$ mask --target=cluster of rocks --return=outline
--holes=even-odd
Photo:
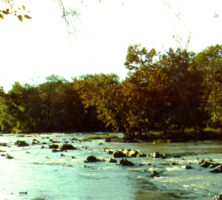
[[[214,169],[209,172],[213,173],[222,173],[222,163],[217,163],[211,160],[201,160],[199,163],[201,167],[208,168],[212,168]]]
[[[88,156],[87,156],[84,162],[85,163],[101,162],[105,162],[116,163],[117,165],[128,166],[134,166],[135,164],[127,159],[125,158],[123,158],[119,161],[117,161],[117,160],[113,158],[107,159],[99,159],[96,157],[92,155]]]
[[[213,197],[213,200],[222,200],[222,193],[219,194]]]
[[[26,142],[27,141],[21,140],[17,140],[14,144],[18,147],[24,147],[29,146],[31,145]],[[37,145],[41,144],[40,140],[39,142],[35,137],[32,141],[32,145]]]
[[[71,144],[67,143],[63,144],[60,146],[60,145],[55,143],[51,143],[49,146],[50,150],[51,148],[53,152],[61,152],[69,150],[76,150],[79,149],[75,147]]]
[[[108,153],[113,155],[114,158],[123,158],[127,157],[125,158],[140,157],[147,157],[147,155],[137,150],[127,149],[125,148],[121,150],[112,150],[104,149],[104,151],[108,152]]]
[[[182,156],[178,155],[170,154],[162,154],[158,152],[154,152],[146,155],[146,154],[141,152],[137,150],[127,149],[125,148],[121,150],[110,150],[105,148],[104,151],[110,153],[108,154],[112,154],[114,158],[122,158],[126,157],[127,158],[138,157],[142,157],[159,158],[164,159],[174,157],[174,158],[178,158]]]

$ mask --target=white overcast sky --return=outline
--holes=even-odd
[[[74,35],[68,36],[66,25],[61,17],[62,15],[57,0],[24,0],[25,5],[31,12],[32,20],[25,20],[21,23],[16,17],[8,16],[3,20],[0,19],[0,63],[1,70],[0,77],[0,84],[7,91],[15,81],[34,84],[43,82],[47,76],[51,74],[57,74],[64,77],[69,80],[73,77],[88,73],[116,73],[123,79],[127,72],[124,66],[128,45],[140,43],[148,48],[155,48],[159,51],[163,51],[169,49],[169,47],[178,47],[172,36],[178,33],[186,42],[190,30],[191,34],[191,39],[189,50],[200,51],[210,45],[222,44],[222,0],[168,0],[171,6],[171,8],[164,4],[165,0],[63,0],[68,7],[78,8],[79,14],[78,18],[75,18],[74,24],[76,30]],[[181,21],[179,21],[175,14],[179,14]]]

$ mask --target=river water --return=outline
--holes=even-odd
[[[93,134],[84,134],[80,133],[70,134],[43,134],[39,135],[35,134],[24,135],[10,134],[2,134],[0,137],[0,143],[7,143],[7,146],[0,146],[1,153],[0,162],[0,200],[30,200],[34,199],[51,200],[120,200],[138,200],[161,199],[165,200],[182,199],[209,200],[222,191],[222,173],[215,174],[210,172],[210,168],[203,168],[199,165],[199,161],[203,159],[211,159],[217,162],[222,162],[222,141],[207,141],[183,143],[160,143],[156,144],[150,143],[108,143],[103,140],[94,140],[85,142],[75,141],[71,138],[83,138]],[[171,157],[166,159],[145,157],[133,158],[127,158],[136,165],[132,167],[121,166],[114,163],[105,162],[87,163],[83,163],[87,156],[92,155],[102,159],[111,158],[111,155],[104,151],[104,147],[112,150],[125,148],[139,150],[146,154],[155,152],[166,153],[177,153],[183,155],[179,158]],[[63,152],[62,156],[60,151],[55,153],[48,147],[52,140],[56,141],[60,145],[66,142],[72,143],[78,150]],[[32,143],[33,139],[40,141],[40,144],[32,145],[25,147],[17,147],[14,143],[18,140],[23,140],[30,144]],[[184,164],[189,164],[193,169],[183,169]],[[12,155],[13,159],[6,159],[6,154]],[[153,176],[153,171],[158,172],[158,176]],[[174,165],[169,164],[174,162],[178,164]]]

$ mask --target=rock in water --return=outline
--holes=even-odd
[[[59,147],[59,145],[54,143],[51,143],[49,146],[50,149],[58,149]]]
[[[185,169],[191,169],[193,168],[189,165],[182,165],[182,168]]]
[[[100,160],[95,157],[96,156],[91,155],[89,156],[88,156],[84,162],[86,163],[93,162],[99,162]]]
[[[111,163],[117,163],[117,160],[112,158],[108,161]]]
[[[211,171],[209,172],[213,173],[222,173],[222,165],[220,165],[216,167]]]
[[[120,160],[120,165],[125,166],[132,166],[136,165],[132,162],[124,158]]]
[[[21,141],[19,140],[15,142],[15,145],[19,146],[17,147],[22,147],[29,146],[29,144],[24,141]]]
[[[166,158],[166,155],[164,154],[162,154],[158,152],[153,152],[155,153],[151,153],[150,156],[152,158]]]
[[[76,150],[78,149],[71,144],[66,143],[62,145],[60,150],[62,151],[71,150]]]
[[[219,194],[213,197],[213,200],[222,200],[222,193]]]
[[[14,157],[9,154],[6,154],[6,158],[9,159],[14,159]]]
[[[35,145],[40,144],[40,140],[39,142],[38,140],[34,138],[32,142],[32,145]]]
[[[156,177],[160,177],[160,176],[159,172],[158,172],[154,170],[151,175],[152,178]]]
[[[125,153],[122,149],[122,151],[118,150],[115,150],[113,153],[113,157],[116,158],[118,158],[127,157],[126,152]]]

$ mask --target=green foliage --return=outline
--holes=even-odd
[[[73,82],[69,82],[63,78],[58,76],[53,75],[48,77],[46,82],[36,86],[33,86],[28,84],[22,85],[18,82],[15,82],[11,90],[5,95],[3,90],[0,105],[0,124],[2,131],[9,132],[47,132],[60,131],[64,132],[71,131],[93,131],[104,130],[104,125],[96,119],[96,111],[90,108],[86,114],[85,112],[79,96],[73,88]]]
[[[186,129],[193,128],[196,133],[201,133],[206,126],[211,122],[213,117],[217,119],[217,125],[221,126],[221,105],[221,66],[220,55],[222,51],[220,46],[211,47],[198,54],[178,49],[175,51],[170,48],[168,52],[162,53],[157,53],[155,49],[148,50],[140,45],[135,45],[128,48],[125,65],[129,72],[127,77],[124,81],[120,82],[111,75],[88,75],[79,80],[76,80],[75,90],[79,93],[85,108],[92,106],[96,107],[97,117],[105,123],[107,127],[111,127],[117,131],[124,131],[125,137],[134,138],[145,138],[150,136],[151,130],[160,130],[165,133],[178,131],[184,133]],[[212,82],[217,83],[216,91],[212,92]],[[210,73],[204,65],[211,69],[214,68],[214,77]],[[214,107],[211,99],[212,93],[217,101],[213,103],[218,106]],[[212,105],[216,111],[211,113]],[[208,82],[210,77],[210,84]]]
[[[171,49],[163,53],[157,53],[155,49],[148,50],[140,45],[135,45],[128,48],[125,65],[129,72],[125,80],[120,81],[118,76],[114,74],[91,74],[85,75],[79,78],[75,78],[70,82],[61,77],[56,75],[52,75],[47,78],[45,82],[37,86],[33,86],[28,84],[22,85],[18,82],[15,82],[12,88],[7,94],[1,89],[0,92],[0,126],[3,131],[14,132],[32,132],[73,131],[100,131],[107,130],[120,131],[124,133],[125,138],[136,139],[158,138],[177,137],[181,133],[184,139],[188,137],[187,129],[192,138],[200,138],[203,132],[212,133],[207,128],[218,129],[221,133],[222,123],[222,46],[218,45],[209,47],[198,54],[179,49],[175,50]],[[203,136],[208,138],[210,134]]]

